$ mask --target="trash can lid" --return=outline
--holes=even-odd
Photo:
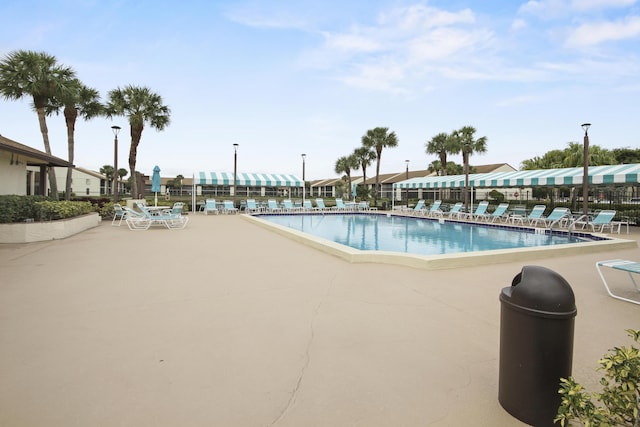
[[[512,304],[520,307],[540,312],[553,313],[575,316],[576,310],[574,293],[568,282],[556,272],[541,266],[524,266],[519,274],[514,277],[511,287],[503,289],[503,295],[501,299],[506,299]]]

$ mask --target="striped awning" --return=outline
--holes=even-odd
[[[480,188],[520,187],[551,186],[570,186],[581,185],[583,181],[583,167],[571,168],[528,170],[507,172],[498,172],[482,174],[469,174],[469,187]],[[640,184],[640,164],[626,164],[624,165],[592,166],[588,168],[589,184],[594,185],[621,184]],[[433,176],[410,179],[393,184],[395,189],[428,189],[451,188],[463,188],[465,184],[465,175],[452,175],[450,176]]]
[[[237,173],[237,186],[264,187],[303,187],[303,181],[294,175],[282,174],[243,173]],[[208,185],[233,186],[234,174],[227,172],[197,172],[195,176],[195,185]]]

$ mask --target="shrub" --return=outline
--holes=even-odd
[[[40,201],[35,203],[39,208],[39,216],[37,219],[42,221],[51,220],[56,220],[70,218],[94,212],[94,209],[91,203],[87,202],[63,201]]]
[[[571,377],[561,379],[559,392],[563,398],[554,422],[560,422],[561,426],[570,425],[571,420],[577,420],[586,427],[602,427],[625,426],[634,427],[640,424],[639,410],[640,402],[640,349],[632,347],[614,347],[600,360],[598,369],[606,372],[599,382],[603,387],[601,393],[587,393],[582,386]],[[628,329],[627,333],[637,343],[640,339],[640,330]],[[596,399],[600,404],[593,403],[592,398]]]

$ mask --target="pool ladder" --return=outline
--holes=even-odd
[[[569,237],[571,237],[572,233],[572,232],[575,228],[575,224],[583,219],[589,216],[583,214],[577,218],[572,220],[567,227]],[[551,223],[549,227],[549,230],[551,234],[554,225],[562,223],[566,218],[559,218]]]

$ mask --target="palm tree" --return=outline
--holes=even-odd
[[[30,96],[33,101],[33,107],[37,114],[46,154],[52,155],[49,140],[45,109],[50,100],[57,96],[64,96],[73,90],[73,81],[75,77],[75,71],[69,67],[59,65],[55,57],[44,52],[39,52],[24,50],[10,52],[0,63],[0,93],[5,99],[17,100]],[[57,183],[54,169],[49,168],[49,181],[51,196],[54,200],[58,199]]]
[[[104,108],[100,101],[100,97],[97,90],[86,86],[76,79],[72,79],[73,90],[69,92],[50,99],[46,109],[47,114],[55,113],[58,114],[62,108],[66,123],[68,144],[68,161],[73,164],[74,159],[74,155],[75,137],[74,139],[76,121],[79,116],[86,120],[91,119],[104,113]],[[65,193],[65,197],[68,201],[71,195],[72,173],[72,169],[70,166],[67,170]]]
[[[112,90],[108,93],[108,100],[106,108],[106,115],[110,118],[114,116],[123,116],[128,117],[130,127],[131,143],[129,157],[129,165],[131,177],[136,177],[135,170],[138,146],[140,142],[145,123],[147,123],[153,128],[159,131],[163,130],[169,124],[170,118],[170,110],[168,106],[164,105],[161,96],[152,92],[149,88],[129,85],[123,88],[119,88]],[[137,179],[131,179],[131,192],[134,197],[138,196]]]
[[[363,146],[354,150],[353,156],[354,156],[358,164],[362,169],[363,173],[364,195],[365,198],[368,198],[368,192],[366,182],[366,169],[373,161],[376,157],[376,153],[367,147]]]
[[[352,199],[352,188],[351,171],[359,167],[358,159],[352,153],[352,155],[340,157],[336,162],[335,167],[335,172],[338,174],[345,174],[347,178],[348,182],[348,189],[349,199]]]
[[[425,143],[425,152],[428,154],[435,154],[439,156],[440,163],[442,166],[442,176],[448,175],[447,164],[447,154],[456,154],[460,151],[456,145],[455,138],[446,133],[442,132],[437,134]]]
[[[388,147],[398,147],[398,140],[395,132],[388,133],[389,129],[385,127],[377,127],[371,130],[368,130],[366,134],[362,136],[362,145],[370,149],[375,149],[377,161],[376,168],[376,176],[374,198],[376,207],[377,205],[377,198],[381,190],[379,180],[381,157],[383,148]]]
[[[465,177],[465,208],[468,212],[469,204],[469,157],[475,153],[485,153],[487,150],[487,138],[484,136],[474,140],[476,129],[471,126],[465,126],[451,134],[452,138],[458,149],[458,151],[462,153]]]

